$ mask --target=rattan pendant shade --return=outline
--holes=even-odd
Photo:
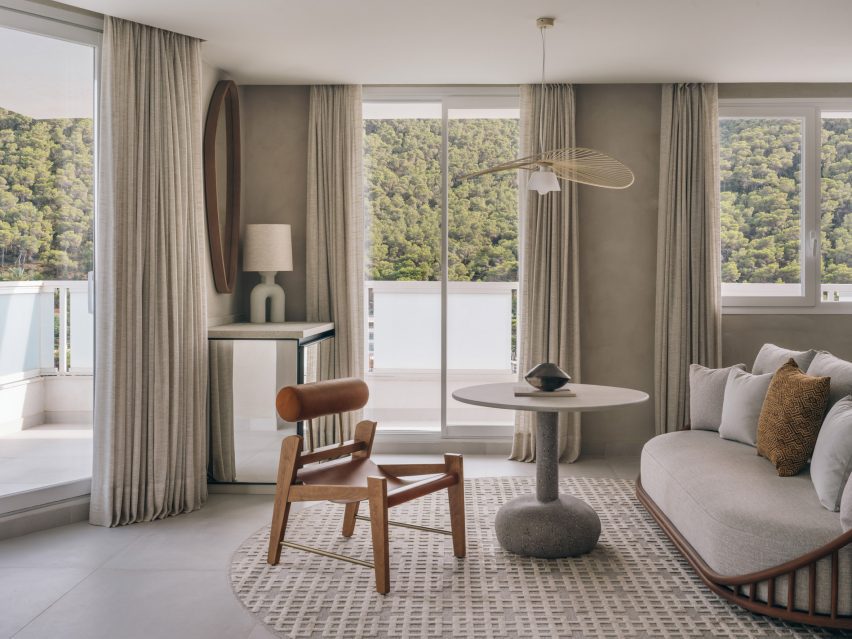
[[[621,162],[602,152],[592,149],[580,147],[572,147],[545,151],[536,155],[521,158],[493,166],[486,169],[461,176],[457,179],[462,180],[493,173],[511,170],[532,170],[550,171],[560,179],[598,187],[613,189],[625,189],[634,183],[634,173]],[[546,52],[544,38],[544,30],[554,25],[553,18],[539,18],[536,23],[542,34],[542,87],[544,84]]]
[[[462,176],[458,179],[465,179],[502,171],[522,169],[530,171],[540,169],[550,170],[559,178],[574,182],[611,189],[623,189],[631,186],[634,181],[634,175],[628,167],[619,161],[597,150],[580,147],[573,147],[546,151],[540,154],[518,159]]]

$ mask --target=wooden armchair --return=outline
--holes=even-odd
[[[466,553],[463,472],[462,455],[444,454],[444,463],[428,464],[399,464],[377,465],[370,458],[377,423],[365,420],[356,425],[353,439],[304,453],[302,437],[295,435],[287,437],[282,441],[267,562],[273,566],[279,563],[282,547],[310,552],[375,569],[376,591],[385,595],[390,589],[388,526],[392,525],[451,535],[454,555],[462,559]],[[343,537],[352,537],[357,519],[371,522],[374,563],[287,541],[284,537],[291,503],[324,500],[345,504],[342,529]],[[283,419],[291,422],[359,409],[367,403],[368,389],[364,382],[354,378],[285,387],[279,391],[276,401],[277,410]],[[388,509],[445,488],[448,492],[451,531],[389,521]],[[360,501],[369,503],[370,518],[358,515]]]

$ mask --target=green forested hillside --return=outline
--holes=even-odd
[[[800,225],[801,169],[801,124],[795,120],[746,118],[721,120],[722,236],[723,282],[770,283],[799,282],[801,250]],[[821,196],[823,283],[852,283],[852,148],[852,119],[825,119],[823,123]]]
[[[0,108],[0,279],[82,279],[92,267],[93,147],[92,120],[36,120]],[[800,253],[799,216],[801,149],[798,122],[760,119],[724,119],[721,124],[722,223],[723,282],[798,282]],[[367,277],[376,280],[437,280],[440,276],[440,143],[440,120],[365,120],[365,166],[369,224]],[[450,279],[457,281],[516,281],[518,265],[517,176],[512,171],[451,184],[450,192],[449,257]],[[823,282],[852,283],[852,119],[825,119],[823,128],[821,197]],[[455,176],[518,156],[518,125],[516,120],[449,120],[450,175]]]
[[[721,122],[722,232],[723,282],[775,283],[800,281],[800,125],[795,120],[726,119]],[[378,280],[437,280],[440,275],[440,122],[436,120],[369,120],[365,122],[365,147],[369,229],[368,278]],[[452,280],[513,281],[518,277],[516,174],[509,172],[468,180],[450,189],[449,266]],[[852,119],[826,119],[823,133],[822,226],[823,282],[852,283]],[[516,157],[518,130],[515,120],[450,120],[450,176]]]
[[[821,249],[823,260],[823,268],[822,281],[828,283],[852,283],[852,119],[839,118],[824,120],[823,131],[821,193],[821,224],[822,228]]]
[[[367,278],[374,280],[440,280],[441,250],[441,178],[440,159],[441,141],[440,120],[419,119],[365,120],[365,167],[369,225],[368,240]],[[449,273],[452,281],[516,281],[518,260],[517,225],[517,174],[510,172],[486,176],[451,186],[449,194]],[[473,119],[469,120],[450,120],[448,128],[450,175],[459,175],[515,158],[518,151],[518,124],[516,120]]]
[[[83,279],[92,266],[93,180],[93,131],[91,119],[57,120],[36,120],[0,108],[0,280],[53,279]]]

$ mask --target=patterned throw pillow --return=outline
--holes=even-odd
[[[773,375],[759,418],[757,436],[757,452],[775,465],[779,476],[793,476],[800,472],[812,455],[824,414],[830,387],[830,377],[811,377],[801,372],[795,360],[791,359]]]

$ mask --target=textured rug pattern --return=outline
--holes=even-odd
[[[769,620],[734,607],[707,590],[634,496],[633,482],[615,479],[569,478],[561,480],[561,490],[587,501],[602,518],[602,534],[596,550],[586,556],[555,561],[521,558],[501,549],[492,526],[497,508],[511,498],[534,491],[533,478],[510,477],[477,479],[466,481],[468,553],[466,560],[453,557],[450,537],[397,527],[390,527],[391,593],[385,597],[375,592],[372,570],[284,547],[280,566],[266,565],[268,526],[247,539],[233,556],[230,577],[237,598],[272,631],[283,637],[303,638],[418,637],[550,638],[619,637],[824,637],[817,629]],[[305,509],[291,516],[285,538],[372,562],[369,522],[359,521],[352,539],[340,536],[343,505],[326,504]],[[442,491],[391,510],[391,520],[450,529],[446,493]]]

